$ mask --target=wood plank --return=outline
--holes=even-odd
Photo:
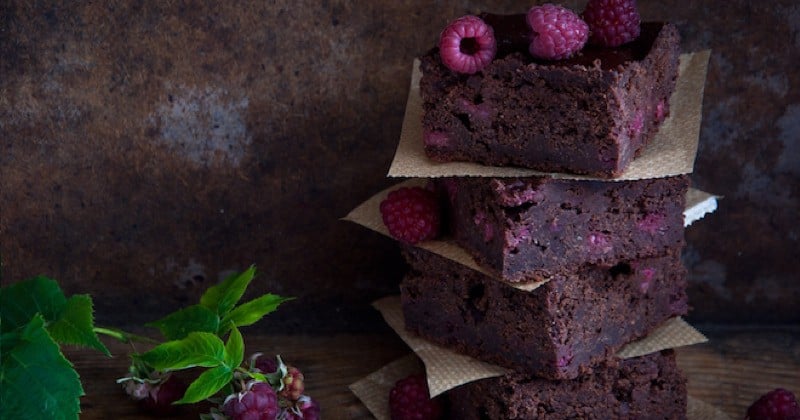
[[[392,334],[354,335],[341,334],[327,337],[297,336],[245,336],[246,354],[258,351],[280,354],[286,361],[299,367],[304,373],[306,380],[306,393],[320,402],[325,420],[371,418],[366,409],[348,388],[350,384],[409,352],[405,344]],[[68,349],[65,353],[74,364],[80,375],[87,395],[81,399],[82,414],[81,419],[93,420],[120,419],[143,419],[151,418],[141,411],[137,404],[128,398],[114,380],[125,375],[129,364],[127,356],[128,348],[123,344],[106,341],[114,357],[106,358],[96,352],[80,349]],[[200,412],[208,412],[208,405],[192,410],[183,410],[174,418],[197,419]]]
[[[689,394],[721,409],[734,419],[743,418],[749,405],[760,396],[776,387],[782,387],[790,390],[800,397],[800,326],[748,326],[715,327],[708,326],[699,328],[711,339],[708,343],[684,348],[678,351],[678,361],[689,380]]]
[[[710,343],[679,349],[678,360],[688,377],[690,395],[718,407],[733,418],[742,418],[747,407],[760,395],[776,387],[784,387],[800,394],[800,326],[768,327],[708,327],[699,328],[710,337]],[[325,420],[372,418],[367,410],[348,389],[348,385],[407,353],[409,349],[392,332],[380,334],[315,336],[299,335],[285,336],[245,335],[248,354],[257,351],[280,354],[289,362],[298,366],[306,374],[307,392],[321,403]],[[115,358],[106,358],[94,352],[80,349],[69,349],[65,352],[81,375],[87,395],[82,400],[82,419],[145,419],[150,417],[140,411],[136,404],[127,397],[114,380],[124,375],[128,366],[127,345],[106,341]],[[209,410],[207,406],[191,410],[183,410],[178,418],[196,419],[199,413]]]

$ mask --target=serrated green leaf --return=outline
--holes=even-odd
[[[241,298],[250,282],[253,278],[255,274],[255,267],[251,266],[249,269],[239,274],[235,274],[230,276],[217,285],[210,287],[201,297],[200,304],[216,312],[220,317],[224,317],[236,304]]]
[[[247,302],[235,308],[224,318],[220,324],[221,329],[220,334],[226,333],[231,324],[238,327],[251,325],[261,319],[266,315],[276,310],[280,304],[293,299],[271,294],[265,294],[265,295]]]
[[[93,348],[102,352],[107,356],[111,355],[109,351],[96,335],[94,328],[92,300],[88,295],[74,295],[67,300],[61,311],[53,322],[48,325],[47,329],[51,336],[56,342],[64,344],[72,344],[89,347]]]
[[[240,365],[244,358],[244,345],[243,338],[239,330],[234,325],[231,330],[226,347],[226,365],[234,369]]]
[[[183,397],[175,404],[185,404],[198,402],[210,397],[226,386],[233,378],[233,370],[227,366],[219,366],[208,370],[203,373],[194,381],[188,387]]]
[[[31,279],[22,281],[0,289],[0,318],[4,319],[0,325],[1,331],[6,332],[25,326],[38,313],[42,315],[45,322],[49,322],[57,318],[66,303],[66,298],[56,281],[40,276]]]
[[[213,310],[201,305],[193,305],[172,313],[154,322],[146,324],[159,329],[164,336],[169,340],[179,340],[185,338],[189,333],[196,332],[201,332],[216,333],[219,326],[219,316]]]
[[[157,370],[165,371],[172,370],[179,370],[194,367],[216,367],[224,364],[226,357],[225,347],[221,339],[213,333],[195,332],[180,340],[169,341],[158,346],[145,353],[135,356]]]
[[[50,336],[44,328],[45,320],[42,315],[35,315],[22,329],[14,345],[7,350],[0,361],[0,419],[77,419],[80,408],[79,399],[84,393],[77,373],[61,352],[58,345]]]

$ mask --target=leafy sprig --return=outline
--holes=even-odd
[[[194,403],[213,396],[238,378],[247,377],[264,381],[264,375],[242,367],[245,349],[244,340],[239,328],[254,324],[292,298],[267,294],[239,304],[256,273],[255,267],[251,267],[241,273],[232,275],[206,291],[197,304],[176,311],[147,325],[158,329],[167,341],[163,342],[117,329],[94,325],[92,300],[89,295],[66,296],[55,280],[41,276],[0,288],[0,418],[18,418],[21,414],[33,419],[76,419],[80,410],[79,399],[84,393],[78,374],[62,352],[60,346],[66,344],[92,348],[110,357],[109,349],[97,338],[99,333],[127,343],[142,342],[157,345],[145,353],[132,352],[131,376],[119,381],[135,380],[141,383],[156,384],[172,372],[187,369],[203,369],[176,404]]]
[[[211,287],[201,296],[199,304],[192,305],[172,313],[158,320],[148,324],[159,329],[168,340],[179,340],[194,332],[205,332],[223,336],[234,326],[239,327],[252,325],[268,314],[276,310],[279,305],[291,299],[271,294],[267,294],[237,306],[255,275],[255,267],[251,267],[242,273],[229,276],[219,284]]]
[[[191,384],[183,397],[175,403],[181,404],[198,402],[215,395],[233,380],[237,370],[241,375],[254,377],[250,371],[241,367],[244,357],[244,340],[238,328],[251,325],[277,309],[279,305],[291,299],[272,294],[266,294],[241,304],[239,304],[256,272],[253,266],[241,273],[231,275],[218,284],[209,288],[201,297],[199,303],[174,312],[148,325],[159,329],[163,336],[169,340],[144,353],[132,355],[134,372],[144,366],[148,372],[154,371],[158,374],[194,368],[206,368]],[[222,340],[227,336],[227,341]]]

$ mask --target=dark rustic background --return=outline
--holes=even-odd
[[[398,138],[413,58],[434,44],[440,30],[449,20],[470,11],[524,12],[532,3],[518,1],[359,1],[308,2],[118,1],[108,2],[0,1],[0,242],[3,284],[41,273],[59,279],[69,293],[92,293],[100,322],[121,325],[147,321],[196,299],[201,291],[227,273],[256,263],[259,272],[254,289],[300,297],[277,312],[264,328],[287,331],[348,331],[383,328],[377,314],[367,304],[374,298],[395,292],[403,267],[394,242],[339,219],[368,196],[392,183],[385,176]],[[676,21],[683,36],[683,51],[712,49],[704,106],[701,144],[693,178],[697,187],[725,196],[717,212],[689,229],[686,261],[691,271],[691,299],[695,321],[799,321],[800,147],[800,5],[794,0],[764,2],[730,1],[639,0],[644,18]],[[581,9],[581,1],[565,3]]]

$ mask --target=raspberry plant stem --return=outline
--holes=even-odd
[[[94,327],[93,329],[95,333],[105,335],[116,339],[124,343],[142,342],[146,343],[155,344],[159,344],[159,341],[147,337],[129,333],[121,330],[101,327]]]

